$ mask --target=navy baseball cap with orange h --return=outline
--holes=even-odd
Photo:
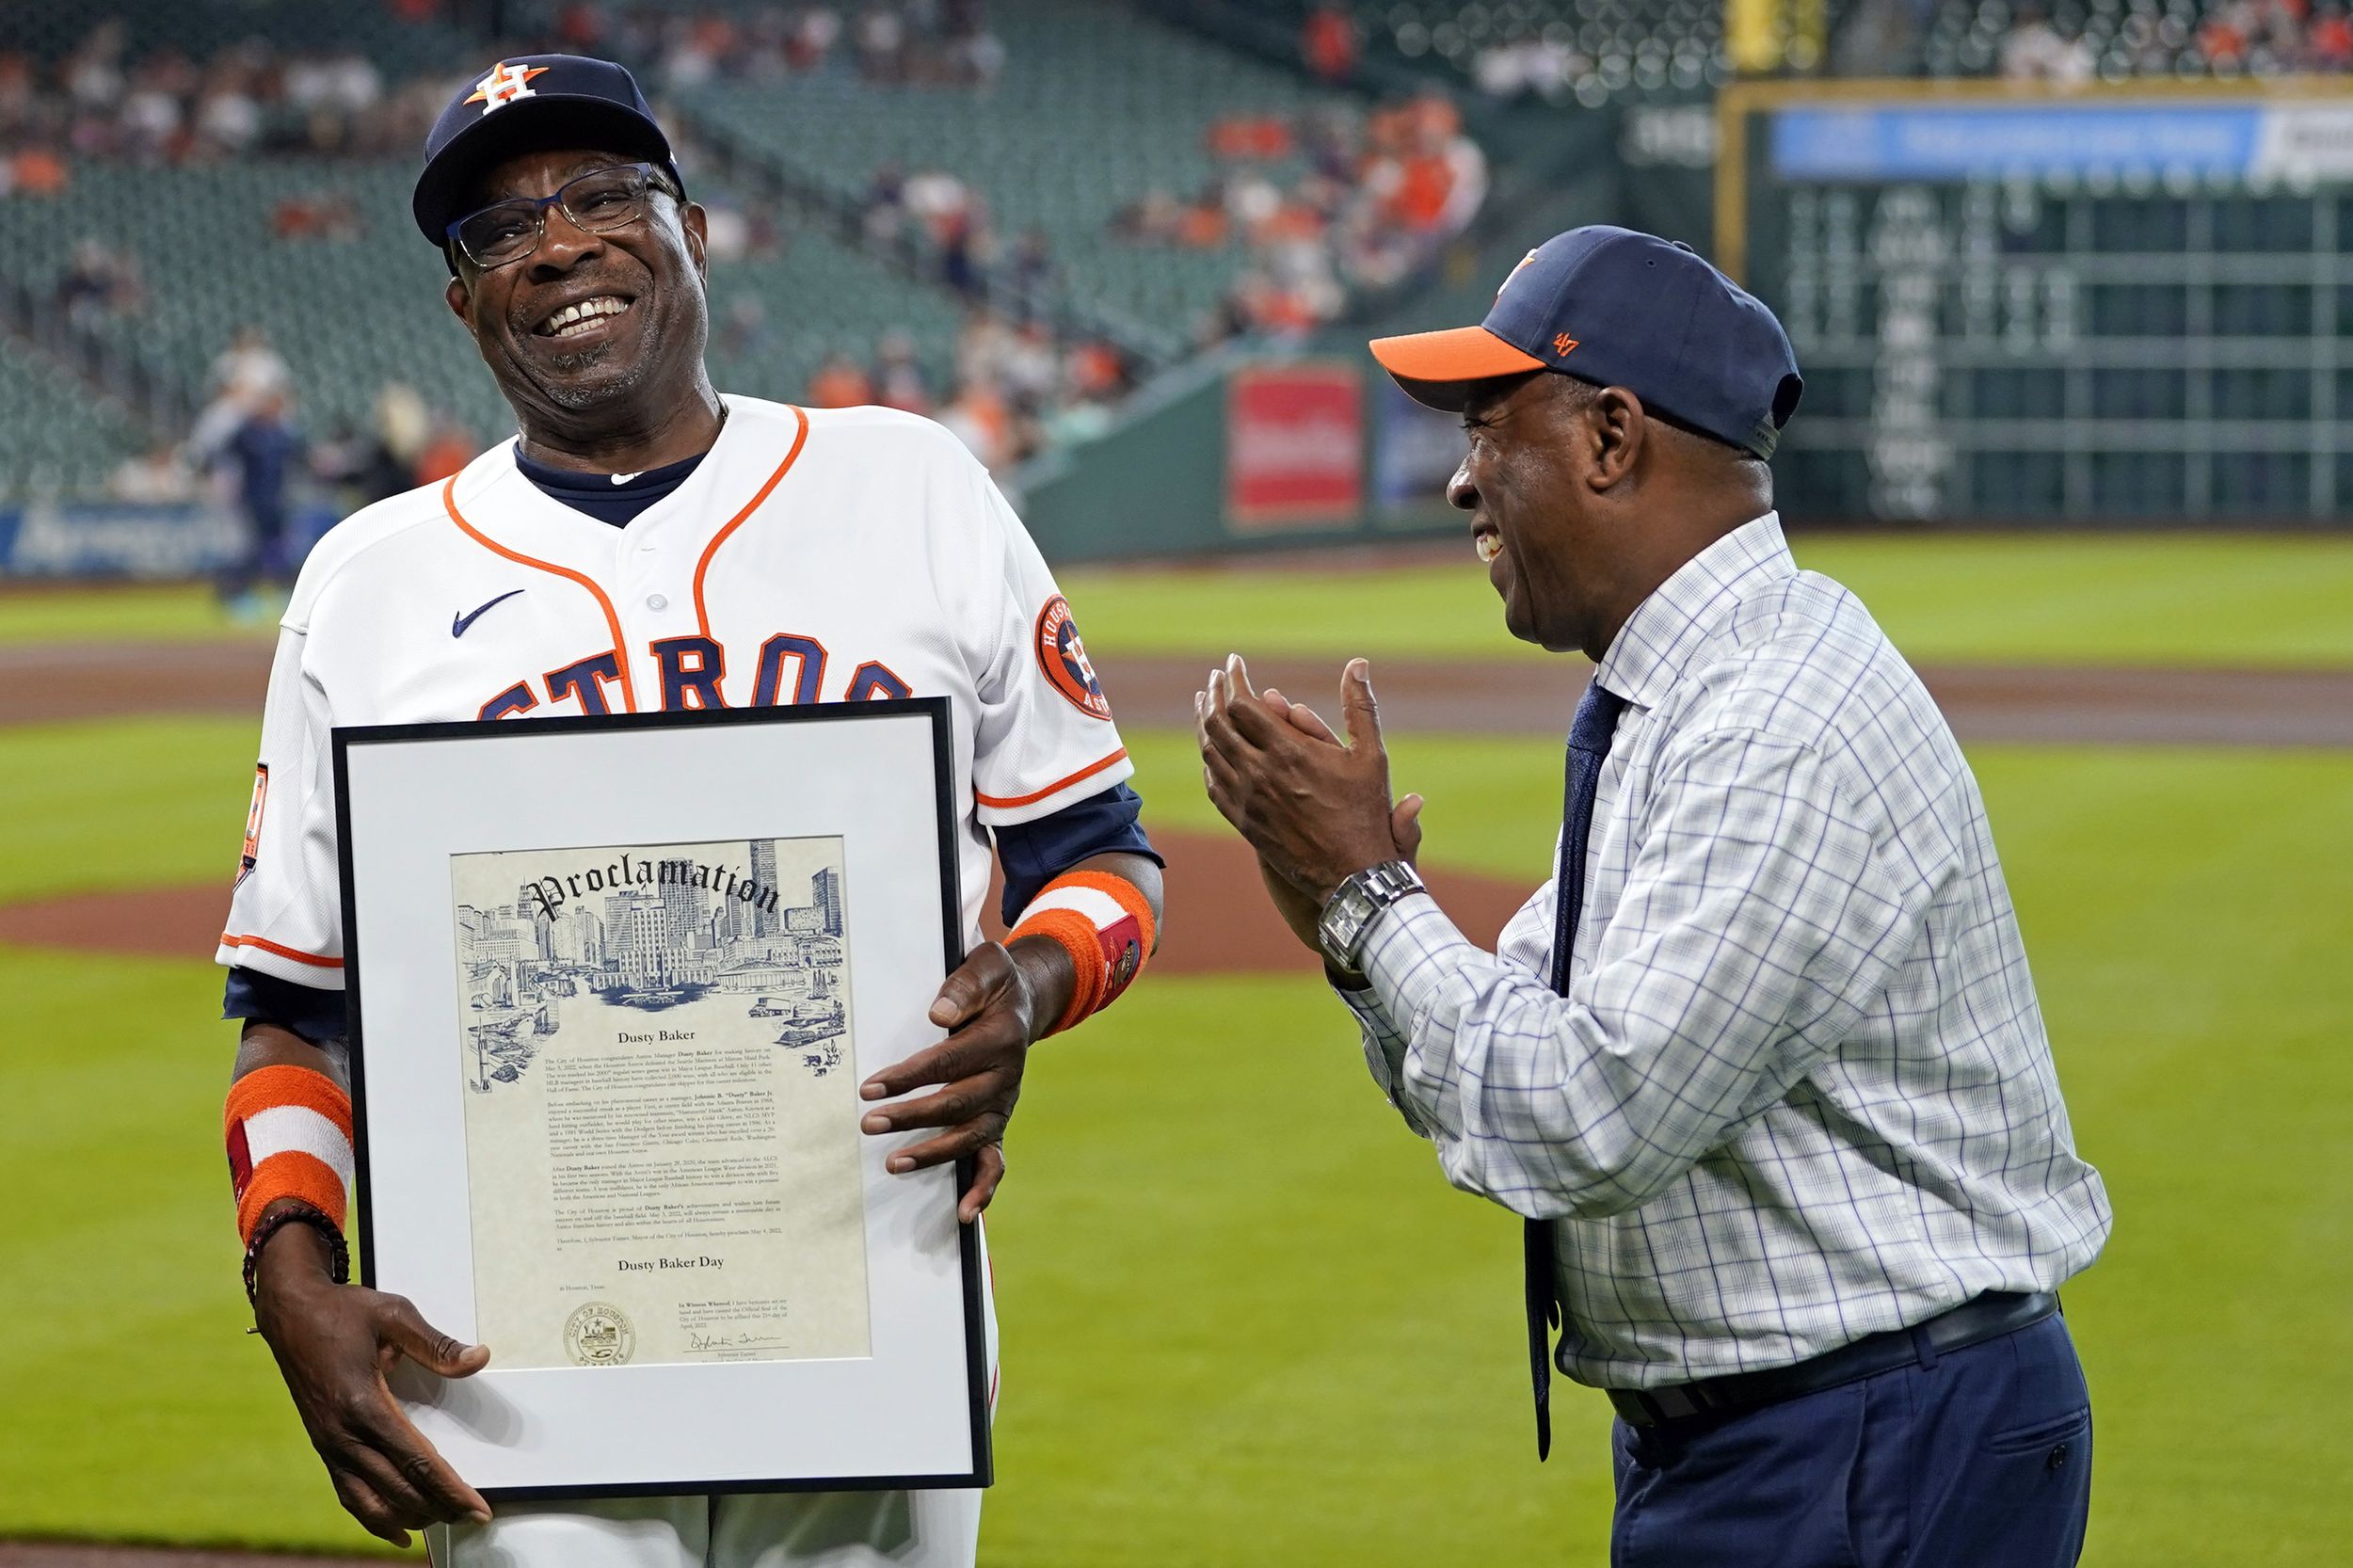
[[[474,209],[479,182],[497,163],[525,152],[576,147],[640,158],[661,169],[682,198],[685,187],[669,143],[632,75],[618,64],[577,56],[545,54],[508,56],[460,88],[427,134],[424,160],[412,196],[412,216],[424,236],[438,247],[447,246],[447,226]]]
[[[1761,458],[1769,458],[1803,389],[1788,337],[1769,310],[1680,242],[1612,226],[1592,225],[1565,232],[1529,252],[1507,279],[1480,326],[1373,340],[1371,353],[1411,397],[1431,407],[1459,412],[1481,381],[1543,370],[1633,392],[1649,409]]]

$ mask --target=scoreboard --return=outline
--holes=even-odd
[[[1774,464],[1788,506],[1807,517],[2008,522],[2334,521],[2353,505],[2353,103],[2339,88],[2327,97],[1929,96],[1908,83],[1905,97],[1794,95],[1735,87],[1724,97],[1717,208],[1719,257],[1785,320],[1806,378],[1805,397]]]

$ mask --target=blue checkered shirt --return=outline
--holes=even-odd
[[[1510,920],[1493,955],[1465,938],[1428,895],[1404,899],[1378,918],[1363,959],[1369,988],[1340,993],[1362,1022],[1369,1070],[1412,1129],[1433,1141],[1449,1181],[1554,1228],[1566,1327],[1558,1363],[1566,1376],[1603,1387],[1650,1387],[1801,1362],[1866,1335],[1916,1323],[1986,1291],[2052,1289],[2095,1258],[2112,1224],[2099,1173],[2077,1157],[2023,947],[1977,787],[1949,728],[1914,674],[1852,594],[1795,564],[1770,513],[1709,545],[1633,612],[1596,673],[1626,703],[1598,784],[1583,901],[1564,998],[1545,983],[1557,899],[1550,881]]]

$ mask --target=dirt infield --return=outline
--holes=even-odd
[[[1260,890],[1254,858],[1236,836],[1159,832],[1153,838],[1170,861],[1165,900],[1172,918],[1153,969],[1157,973],[1318,973],[1318,962],[1289,935]],[[70,895],[0,906],[0,942],[12,946],[145,956],[208,959],[214,952],[228,901],[225,879],[192,886]],[[1468,936],[1490,941],[1542,877],[1541,868],[1532,868],[1526,886],[1462,872],[1433,872],[1432,888]],[[986,922],[992,936],[1002,936],[992,887]]]
[[[1962,739],[1968,741],[2353,746],[2353,671],[1931,665],[1921,676]],[[0,725],[79,717],[166,712],[226,713],[258,720],[271,649],[266,640],[0,647]],[[1382,661],[1374,668],[1385,722],[1399,731],[1562,735],[1584,674],[1582,663]],[[1216,653],[1192,657],[1109,657],[1096,663],[1128,725],[1190,728],[1191,702]],[[1253,664],[1254,676],[1322,705],[1330,702],[1340,661],[1280,658]]]
[[[2353,671],[2296,671],[1929,666],[1922,676],[1963,739],[2109,744],[2156,744],[2353,746]],[[62,719],[155,713],[217,713],[257,722],[271,652],[265,638],[238,640],[0,647],[0,726]],[[1231,834],[1158,834],[1172,860],[1169,901],[1174,915],[1158,967],[1165,973],[1311,972],[1315,965],[1267,907],[1251,856]],[[1395,732],[1561,735],[1584,677],[1584,665],[1385,660],[1374,670],[1385,723]],[[212,952],[226,902],[223,887],[209,883],[183,888],[61,897],[0,908],[0,940],[17,945],[193,957]],[[1104,680],[1130,726],[1190,728],[1192,694],[1202,685],[1212,657],[1099,660]],[[1438,872],[1433,885],[1474,939],[1491,938],[1529,889],[1489,877]],[[1338,661],[1281,658],[1253,665],[1257,679],[1329,706]]]
[[[1963,741],[2353,746],[2353,671],[2301,671],[1970,666],[1925,666],[1919,674]],[[1385,727],[1401,731],[1564,735],[1589,668],[1584,663],[1449,663],[1391,659],[1375,661],[1372,675]],[[1210,659],[1097,659],[1098,668],[1127,724],[1192,728],[1191,696],[1204,683]],[[1251,661],[1253,679],[1312,703],[1334,721],[1340,659]]]

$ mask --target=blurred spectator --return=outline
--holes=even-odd
[[[1173,237],[1181,215],[1178,203],[1166,189],[1153,188],[1122,207],[1112,219],[1111,231],[1114,237],[1136,243],[1165,242]]]
[[[1008,264],[1007,282],[1014,296],[1031,310],[1046,298],[1057,280],[1057,269],[1052,258],[1050,241],[1043,230],[1033,227],[1023,233]]]
[[[785,61],[789,69],[796,72],[811,71],[823,62],[840,36],[841,25],[840,14],[827,6],[811,6],[802,11],[792,24],[785,40]]]
[[[939,421],[988,469],[999,472],[1010,465],[1017,456],[1014,436],[1014,418],[1011,407],[992,380],[971,379],[962,382],[951,402],[938,414]]]
[[[2094,67],[2093,56],[2080,36],[2063,36],[2039,6],[2030,4],[2021,7],[2017,22],[2003,41],[2000,53],[2000,73],[2007,78],[2020,80],[2038,79],[2071,85],[2090,79]]]
[[[874,403],[911,413],[929,414],[933,403],[916,355],[913,339],[902,329],[886,334],[878,346],[876,370],[873,376]]]
[[[57,287],[57,303],[70,321],[85,328],[104,318],[123,318],[136,315],[145,306],[145,292],[134,259],[116,251],[94,237],[86,237],[75,246],[71,262]]]
[[[990,468],[1001,471],[1034,455],[1045,444],[1090,440],[1110,425],[1112,407],[1132,388],[1128,367],[1117,349],[1096,339],[1080,339],[1064,344],[1040,318],[1015,324],[984,306],[969,312],[957,342],[952,397],[934,411],[911,338],[900,330],[886,334],[878,346],[876,376],[871,378],[848,354],[830,353],[818,367],[803,395],[806,406],[834,408],[875,404],[932,413]]]
[[[1277,159],[1289,156],[1294,150],[1295,139],[1289,123],[1281,116],[1270,114],[1237,114],[1222,116],[1211,123],[1205,139],[1209,153],[1221,159]]]
[[[742,260],[751,249],[751,223],[741,209],[724,199],[713,197],[703,200],[706,214],[706,250],[710,262],[723,264]]]
[[[1353,74],[1358,58],[1359,43],[1354,19],[1343,6],[1327,3],[1315,6],[1304,23],[1301,38],[1301,57],[1313,75],[1329,84],[1342,84]]]
[[[999,377],[1020,408],[1036,408],[1051,402],[1061,390],[1062,360],[1051,330],[1043,320],[1032,319],[1016,328],[1015,339],[1004,354]]]
[[[219,586],[222,599],[238,619],[249,618],[259,612],[255,597],[259,584],[291,575],[284,544],[289,480],[293,467],[303,452],[303,443],[291,420],[288,401],[282,390],[272,389],[256,397],[250,412],[231,435],[222,451],[222,461],[231,475],[237,505],[248,529],[241,559],[223,572]]]
[[[1429,92],[1378,107],[1360,123],[1319,114],[1295,123],[1266,116],[1231,115],[1211,125],[1208,144],[1225,165],[1225,172],[1185,203],[1163,190],[1147,191],[1114,215],[1111,232],[1128,242],[1215,250],[1240,239],[1254,258],[1195,335],[1204,344],[1252,332],[1294,339],[1341,313],[1351,288],[1387,288],[1434,259],[1443,244],[1466,227],[1486,198],[1490,179],[1484,154],[1464,131],[1460,112],[1443,94]],[[1259,163],[1293,152],[1304,152],[1310,170],[1286,189]]]
[[[126,457],[110,474],[106,487],[108,497],[119,502],[140,504],[179,504],[194,500],[196,490],[195,477],[175,443],[164,440],[142,455]]]
[[[433,434],[433,418],[423,397],[407,384],[395,382],[387,384],[380,392],[374,411],[376,440],[383,452],[386,479],[397,472],[402,482],[384,493],[395,493],[416,482],[413,476],[421,469],[423,453]]]
[[[230,346],[215,359],[208,375],[209,401],[196,418],[188,438],[188,449],[199,463],[210,469],[225,462],[231,440],[269,397],[282,398],[290,392],[291,376],[284,360],[279,356],[259,326],[248,324],[238,328]]]
[[[956,344],[955,372],[961,381],[1000,379],[1017,341],[1012,325],[995,312],[984,307],[971,311],[967,316]]]
[[[366,227],[362,214],[351,194],[342,191],[328,191],[286,196],[272,209],[272,233],[280,240],[347,240],[361,237]]]
[[[906,214],[928,227],[936,240],[944,239],[951,227],[966,224],[972,218],[975,200],[970,190],[958,176],[940,170],[924,170],[906,176],[899,187],[900,200]]]
[[[941,281],[967,301],[978,298],[985,288],[991,258],[989,236],[981,214],[970,207],[951,216],[940,228]]]
[[[2343,72],[2353,67],[2353,24],[2342,0],[2324,0],[2313,8],[2307,41],[2307,64],[2310,69],[2330,72]]]
[[[1192,202],[1178,210],[1175,231],[1169,239],[1181,247],[1201,249],[1216,248],[1225,245],[1228,235],[1226,208],[1223,184],[1213,182],[1199,192]]]
[[[238,328],[230,346],[216,358],[210,371],[210,383],[221,392],[256,400],[265,392],[281,392],[289,385],[290,373],[285,361],[272,346],[263,327],[250,323]]]
[[[604,42],[606,24],[601,8],[588,0],[573,0],[559,12],[556,26],[556,40],[562,47],[562,52],[595,56],[599,56]]]
[[[43,145],[33,145],[20,150],[8,160],[4,181],[0,181],[0,193],[30,197],[51,197],[63,193],[71,183],[68,166],[53,148]]]
[[[1921,35],[1934,9],[1929,0],[1857,0],[1848,21],[1832,31],[1831,75],[1881,77],[1906,74],[1918,55]]]
[[[263,108],[254,96],[263,61],[257,51],[242,49],[222,54],[204,75],[190,125],[196,140],[193,149],[201,155],[236,155],[253,149],[263,130]]]
[[[948,65],[947,79],[954,83],[983,88],[992,87],[1001,73],[1006,58],[1005,47],[996,35],[984,29],[952,40],[945,56]]]
[[[1530,94],[1551,99],[1561,98],[1577,79],[1593,68],[1589,59],[1564,41],[1557,41],[1531,32],[1481,49],[1473,58],[1472,78],[1482,94],[1505,102]]]
[[[46,72],[21,56],[0,57],[0,156],[13,165],[38,146],[54,157],[53,136],[82,157],[174,163],[293,152],[409,153],[447,96],[449,82],[440,75],[389,94],[377,67],[356,50],[280,50],[262,39],[231,44],[201,63],[168,46],[132,56],[120,22],[101,23]],[[29,192],[56,187],[62,164],[55,171],[39,167],[8,183]]]
[[[876,168],[861,199],[861,227],[867,238],[873,243],[887,245],[897,240],[902,233],[906,214],[905,178],[900,167],[893,161],[885,161]]]
[[[77,111],[104,113],[116,106],[126,88],[121,61],[128,39],[127,26],[120,18],[110,18],[97,24],[56,66],[56,78]]]
[[[477,453],[477,445],[463,428],[443,415],[433,420],[431,433],[416,456],[413,484],[423,486],[439,483],[460,472]]]
[[[1072,347],[1066,359],[1065,381],[1072,396],[1081,401],[1112,402],[1128,389],[1128,370],[1115,348],[1100,341],[1086,341]]]
[[[867,81],[879,84],[894,84],[905,80],[907,35],[906,24],[897,9],[888,4],[872,7],[860,15],[854,30],[859,72]]]
[[[812,377],[805,398],[810,406],[820,408],[846,408],[865,406],[875,402],[873,384],[864,370],[847,356],[837,353],[828,356],[820,365]]]
[[[430,415],[421,396],[404,383],[387,383],[375,405],[372,430],[313,449],[313,472],[342,491],[342,510],[347,513],[412,488],[416,484],[417,459],[430,434]]]

